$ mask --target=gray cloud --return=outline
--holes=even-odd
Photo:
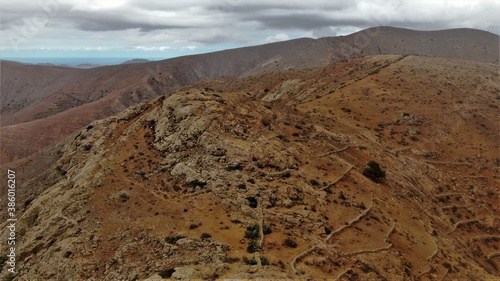
[[[338,25],[349,25],[362,26],[366,25],[366,21],[355,19],[356,18],[348,19],[337,19],[325,17],[321,15],[317,14],[291,14],[287,15],[279,15],[273,16],[269,15],[263,16],[257,16],[250,18],[262,24],[264,28],[277,29],[289,29],[312,30]]]
[[[0,0],[1,12],[0,37],[8,36],[9,30],[19,30],[37,15],[43,14],[48,5],[57,5],[57,12],[50,16],[50,21],[41,25],[47,29],[32,36],[38,45],[55,40],[71,42],[69,38],[79,37],[79,46],[84,42],[94,42],[95,46],[111,44],[139,45],[158,44],[165,42],[183,47],[195,44],[209,45],[218,44],[253,44],[265,42],[275,38],[318,37],[340,35],[372,26],[387,25],[422,30],[431,30],[464,27],[487,30],[498,34],[500,27],[497,17],[500,12],[500,2],[496,0],[465,1],[385,0],[314,0],[310,1],[284,0],[269,1],[265,0],[246,1],[242,0],[191,0],[175,1],[153,0],[111,0],[107,1],[87,0],[39,0],[35,6],[31,0]]]
[[[138,29],[143,32],[148,32],[153,30],[170,29],[183,29],[193,27],[181,23],[177,24],[174,23],[170,24],[164,24],[160,22],[152,22],[138,15],[137,17],[131,17],[123,13],[96,13],[84,12],[78,11],[80,12],[71,12],[66,15],[66,21],[72,23],[78,29],[85,31],[111,31],[133,29]]]

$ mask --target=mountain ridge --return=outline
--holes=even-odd
[[[87,118],[81,119],[84,112],[78,113],[79,109],[84,110],[93,118],[103,118],[116,113],[143,100],[150,100],[160,95],[169,94],[187,85],[207,79],[212,79],[223,76],[237,77],[296,68],[308,68],[321,67],[343,60],[361,56],[385,54],[395,54],[439,56],[493,62],[498,62],[498,36],[476,30],[426,31],[413,31],[399,28],[377,27],[364,30],[348,36],[313,39],[304,38],[196,55],[187,56],[146,63],[108,66],[82,70],[53,67],[31,66],[2,61],[1,65],[2,69],[1,86],[2,97],[0,110],[2,119],[1,132],[7,143],[24,138],[31,138],[25,133],[31,130],[29,121],[39,120],[42,129],[37,134],[37,138],[42,138],[40,147],[36,145],[25,151],[2,151],[2,163],[21,158],[39,150],[45,145],[61,139],[66,133],[81,127],[81,123],[92,121]],[[94,109],[83,105],[91,103],[99,104]],[[441,39],[432,37],[438,33]],[[50,116],[52,121],[42,120]],[[463,48],[453,48],[457,44]]]

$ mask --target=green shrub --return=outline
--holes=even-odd
[[[296,242],[293,240],[288,238],[284,240],[283,245],[290,248],[296,248],[298,246]]]
[[[259,226],[258,224],[254,224],[252,225],[247,227],[247,229],[245,233],[245,238],[252,239],[258,239],[260,238],[259,231]]]
[[[378,163],[374,161],[370,161],[368,164],[368,168],[367,168],[363,171],[363,175],[370,179],[374,182],[378,183],[382,182],[386,175],[385,171],[383,171]]]
[[[202,233],[200,237],[202,239],[208,239],[212,237],[210,234],[206,233]]]
[[[320,186],[320,183],[315,179],[311,179],[310,181],[311,185],[318,187]]]
[[[224,263],[228,263],[233,264],[231,263],[239,262],[240,260],[240,258],[236,257],[233,258],[229,257],[225,257],[223,260]]]
[[[343,193],[342,190],[339,195],[339,199],[343,200],[347,200],[347,199]]]
[[[269,260],[265,256],[261,256],[260,261],[261,259],[261,264],[262,266],[266,266],[270,264]]]
[[[247,247],[247,252],[249,253],[253,253],[258,251],[259,250],[259,246],[257,240],[251,239]]]
[[[247,257],[243,257],[243,262],[244,260],[245,264],[250,265],[257,265],[257,260],[256,262],[255,258],[248,259]]]
[[[272,233],[272,230],[270,226],[268,225],[263,225],[263,234],[266,235]]]
[[[361,270],[365,273],[367,273],[375,271],[374,268],[370,267],[372,266],[366,263],[364,263],[361,268]]]

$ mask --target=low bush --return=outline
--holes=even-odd
[[[272,230],[270,226],[268,225],[263,225],[263,234],[266,235],[272,233]]]
[[[254,224],[252,225],[247,227],[247,229],[245,233],[245,238],[252,239],[258,239],[260,238],[259,231],[259,226],[258,224]]]
[[[315,179],[311,179],[310,182],[311,185],[318,187],[320,186],[320,183]]]
[[[288,238],[284,240],[283,245],[284,246],[291,248],[296,248],[298,246],[297,243],[293,240]]]
[[[212,237],[210,234],[206,233],[202,233],[200,237],[202,239],[208,239]]]
[[[251,239],[247,247],[247,252],[249,253],[253,253],[258,251],[259,250],[259,246],[257,240]]]
[[[368,164],[368,168],[367,168],[363,171],[363,175],[368,178],[372,180],[374,182],[378,183],[382,182],[386,175],[385,171],[383,171],[378,163],[374,161],[370,161]]]
[[[237,257],[231,258],[233,257],[225,257],[223,261],[224,263],[228,263],[232,264],[233,263],[241,261],[239,260],[241,259]]]
[[[361,268],[361,270],[365,273],[367,273],[375,271],[373,267],[371,267],[371,265],[364,263]]]
[[[243,262],[244,260],[245,264],[250,265],[257,265],[257,260],[256,262],[255,258],[248,259],[247,257],[243,257]]]

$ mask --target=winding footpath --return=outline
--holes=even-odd
[[[292,261],[291,260],[290,265],[295,274],[302,274],[297,270],[296,266],[297,262],[315,250],[321,245],[328,244],[328,241],[334,236],[340,233],[347,228],[358,222],[369,213],[373,206],[374,196],[373,198],[373,193],[372,191],[371,198],[371,202],[369,207],[364,211],[346,224],[340,227],[336,230],[330,233],[323,241],[319,242],[312,246],[310,248],[294,257]],[[390,231],[391,233],[394,229],[394,225],[392,230]]]

